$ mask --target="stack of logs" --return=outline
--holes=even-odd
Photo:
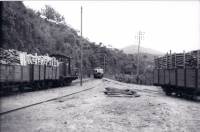
[[[20,65],[20,60],[19,56],[20,52],[16,50],[12,49],[7,50],[0,48],[0,64],[4,64],[15,65]]]
[[[195,50],[197,51],[193,51],[186,53],[180,53],[168,54],[168,52],[165,56],[161,57],[155,58],[155,69],[172,69],[176,68],[180,69],[185,68],[193,68],[200,67],[200,50]],[[185,58],[184,56],[185,54]],[[198,63],[198,67],[197,65]]]
[[[37,56],[37,54],[35,54],[35,56],[31,54],[28,54],[27,57],[27,64],[36,64],[41,65],[54,66],[58,66],[58,59],[57,61],[55,57],[49,57],[48,55],[44,56]]]
[[[195,68],[197,65],[197,51],[192,51],[194,52],[190,52],[186,54],[186,68]],[[198,59],[198,61],[199,61],[199,60]]]
[[[57,61],[55,57],[49,57],[48,55],[44,56],[37,56],[37,54],[35,54],[35,56],[31,54],[26,55],[28,54],[26,52],[22,52],[17,50],[11,49],[8,50],[0,48],[0,64],[16,65],[20,65],[35,64],[41,65],[54,66],[58,66],[58,59]]]
[[[111,87],[107,87],[106,89],[105,87],[106,91],[104,93],[109,96],[112,97],[123,97],[121,96],[126,97],[140,97],[139,93],[138,95],[136,91],[128,89],[122,89]]]

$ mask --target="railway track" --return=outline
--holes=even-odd
[[[3,112],[0,113],[0,116],[3,115],[7,114],[20,110],[34,106],[44,103],[59,99],[60,98],[66,97],[72,95],[80,93],[93,89],[98,86],[102,83],[104,82],[102,82],[97,85],[83,90],[79,91],[69,94],[57,97],[43,101],[42,101],[28,105],[24,106],[14,109]],[[77,82],[79,81],[75,82],[75,83],[79,83]],[[90,80],[85,80],[87,81],[91,80],[89,79]]]
[[[14,109],[3,112],[0,113],[0,116],[3,115],[7,114],[20,110],[34,106],[44,103],[56,100],[60,98],[66,97],[69,96],[80,93],[93,89],[98,86],[102,83],[103,83],[104,80],[107,81],[117,84],[121,84],[122,85],[119,81],[119,83],[109,79],[104,78],[102,82],[101,82],[95,86],[79,91],[69,94],[68,94],[61,96],[50,99],[43,101],[42,101],[28,105],[24,106]],[[134,90],[142,92],[151,93],[158,93],[158,91],[146,89],[140,89],[134,88]],[[79,81],[75,81],[77,82],[73,82],[72,85],[79,83]],[[83,81],[86,82],[94,79],[88,79]],[[196,100],[199,101],[200,101],[200,100]]]
[[[18,94],[22,93],[17,89],[19,88],[13,88],[11,93],[9,95],[5,95],[2,93],[0,93],[0,97],[3,96],[9,96],[17,94]],[[71,86],[75,86],[73,85],[80,83],[80,80],[76,80],[72,82],[71,85]],[[91,78],[86,78],[88,79],[83,79],[83,82],[87,82],[95,79]],[[27,90],[23,92],[26,92],[31,91],[30,87],[29,89],[25,89]],[[41,90],[45,90],[43,89],[38,89]],[[55,88],[57,88],[56,86]]]

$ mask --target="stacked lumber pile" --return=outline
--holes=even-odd
[[[119,97],[139,97],[141,96],[137,94],[136,91],[135,91],[128,89],[121,89],[110,87],[104,88],[108,91],[103,92],[107,95],[110,96],[114,97],[112,96]]]
[[[31,54],[28,54],[27,57],[27,64],[36,64],[41,65],[54,66],[58,66],[58,59],[57,61],[55,57],[49,57],[48,55],[44,56],[37,56],[37,54],[35,54],[35,56]]]
[[[159,65],[158,58],[154,58],[154,67],[155,69],[159,69]]]
[[[177,54],[176,55],[176,60],[177,68],[182,69],[180,68],[184,68],[184,54],[183,53],[179,53]]]
[[[186,55],[186,63],[185,61],[186,65],[186,68],[195,68],[197,65],[197,51],[191,51],[193,52],[188,52]]]
[[[40,65],[54,66],[58,66],[58,59],[57,61],[55,57],[49,57],[48,55],[44,56],[37,56],[37,54],[35,54],[35,56],[31,54],[27,54],[26,52],[22,52],[17,50],[11,49],[8,50],[0,48],[0,64],[18,65],[37,64]]]
[[[165,56],[157,58],[156,57],[154,61],[155,63],[155,67],[153,68],[158,69],[169,69],[176,68],[181,69],[185,67],[186,68],[193,68],[200,67],[200,50],[195,50],[197,51],[193,51],[183,54],[185,53],[170,54],[172,55],[166,54]]]
[[[171,59],[172,63],[171,61],[171,65],[170,68],[176,68],[175,60],[176,54],[172,54]]]
[[[155,64],[155,68],[159,69],[160,68],[163,66],[162,63],[162,57],[160,57],[155,59],[154,60]]]
[[[0,48],[0,64],[4,64],[15,65],[20,65],[20,60],[19,56],[20,52],[17,50],[11,49],[7,50]]]
[[[160,58],[162,58],[162,63],[160,67],[161,68],[167,68],[167,64],[166,66],[167,62],[166,64],[167,60],[167,56],[166,55]]]

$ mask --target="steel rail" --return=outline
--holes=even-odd
[[[87,91],[92,89],[100,85],[102,82],[97,85],[90,88],[85,89],[80,91],[65,95],[57,97],[43,101],[42,101],[28,105],[24,106],[14,109],[3,112],[0,113],[0,115],[3,115],[13,112],[27,108],[33,106],[48,102],[59,99],[60,98],[66,97],[72,95]]]

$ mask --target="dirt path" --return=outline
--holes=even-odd
[[[174,97],[170,97],[163,95],[162,91],[157,87],[140,86],[127,84],[119,84],[105,81],[95,88],[86,92],[77,94],[35,106],[4,115],[0,116],[1,126],[1,132],[14,132],[12,131],[21,132],[53,132],[57,131],[62,132],[120,132],[139,132],[143,131],[150,132],[164,132],[162,131],[171,132],[181,132],[179,131],[188,132],[198,132],[200,129],[200,103],[179,98]],[[103,93],[108,86],[118,88],[127,89],[127,88],[131,89],[140,88],[157,90],[159,93],[150,93],[138,92],[141,96],[136,98],[114,97],[109,97]],[[100,80],[96,80],[92,85],[98,84]],[[88,82],[85,86],[86,87],[92,86]]]

